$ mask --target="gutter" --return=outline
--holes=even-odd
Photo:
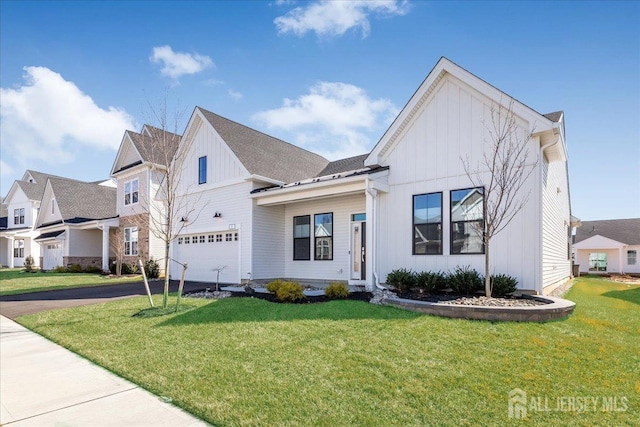
[[[381,289],[385,288],[381,286],[379,284],[380,281],[377,269],[377,252],[376,248],[377,240],[377,218],[379,202],[378,195],[378,191],[375,189],[371,189],[370,186],[371,180],[366,176],[366,182],[365,189],[368,194],[372,197],[373,201],[372,214],[373,218],[371,219],[372,227],[373,232],[371,237],[372,259],[372,266],[374,281],[374,288]]]

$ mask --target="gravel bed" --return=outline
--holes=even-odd
[[[457,305],[487,306],[492,307],[520,307],[546,305],[544,304],[546,303],[531,299],[507,298],[497,298],[482,296],[476,297],[457,297],[459,298],[438,302],[442,304]]]
[[[209,289],[205,289],[207,290],[202,291],[185,294],[184,297],[193,298],[218,299],[227,298],[232,296],[232,292],[222,291],[212,291]]]

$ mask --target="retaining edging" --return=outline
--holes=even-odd
[[[546,303],[544,305],[513,307],[500,307],[445,304],[391,297],[386,299],[386,304],[412,311],[444,317],[497,321],[536,322],[544,322],[562,319],[570,315],[575,307],[575,303],[561,298],[537,295],[526,297]]]

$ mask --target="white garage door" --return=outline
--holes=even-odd
[[[174,242],[174,259],[189,265],[185,276],[186,280],[208,282],[214,283],[216,279],[216,269],[220,269],[219,282],[227,284],[240,284],[240,248],[238,231],[231,230],[224,232],[191,234],[187,235],[180,235]],[[181,275],[174,270],[172,277],[177,278]]]
[[[55,267],[63,265],[63,249],[61,243],[50,243],[43,246],[43,270],[50,270],[55,268]]]

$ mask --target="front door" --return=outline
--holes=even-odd
[[[350,253],[351,259],[351,280],[366,280],[366,269],[365,271],[366,259],[365,249],[366,241],[366,222],[353,222],[351,225],[351,249]]]

